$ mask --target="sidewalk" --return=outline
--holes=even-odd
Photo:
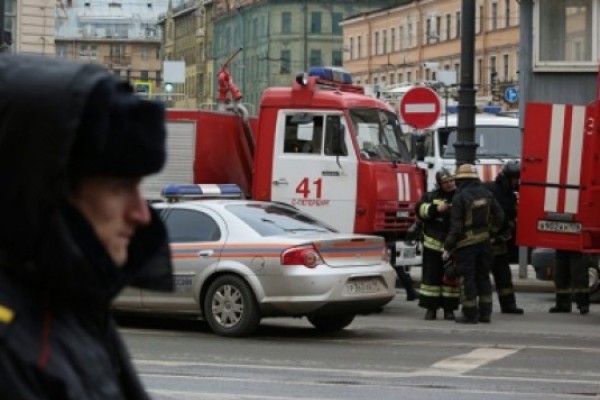
[[[553,281],[542,281],[537,279],[534,270],[530,264],[527,268],[527,276],[522,279],[519,275],[519,264],[511,264],[513,284],[516,292],[547,292],[554,293]],[[421,266],[412,266],[410,272],[410,274],[415,283],[420,283],[421,279]]]

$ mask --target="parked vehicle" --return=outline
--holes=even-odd
[[[318,330],[331,331],[342,329],[349,325],[357,315],[377,312],[395,296],[396,272],[388,262],[387,251],[383,238],[377,236],[342,233],[287,204],[234,199],[185,200],[190,198],[213,197],[240,197],[241,191],[234,185],[168,185],[163,192],[168,201],[152,203],[167,226],[175,271],[175,293],[166,293],[128,288],[123,291],[113,304],[116,310],[196,316],[202,316],[215,333],[225,336],[244,336],[253,333],[263,317],[306,317]]]
[[[598,208],[600,193],[598,182],[600,143],[597,138],[600,133],[600,97],[588,105],[536,103],[527,103],[525,115],[521,178],[517,231],[517,244],[534,248],[532,262],[539,278],[550,278],[554,267],[554,250],[558,249],[584,253],[589,261],[590,289],[598,291],[598,258],[600,254],[600,215]]]
[[[474,137],[477,144],[475,164],[482,181],[493,181],[507,161],[520,159],[522,137],[518,119],[513,117],[501,116],[485,113],[475,115],[475,130]],[[435,126],[421,134],[417,134],[415,146],[418,165],[427,171],[428,180],[427,185],[429,191],[435,187],[435,175],[442,167],[454,172],[456,164],[456,154],[454,146],[458,138],[458,114],[451,114],[440,118]]]
[[[258,116],[252,118],[237,101],[222,104],[222,111],[192,110],[167,110],[169,158],[165,170],[145,184],[147,197],[157,196],[162,186],[170,182],[207,183],[218,184],[234,183],[240,186],[246,198],[287,203],[325,222],[341,232],[379,235],[394,249],[395,264],[401,266],[418,265],[421,259],[415,243],[407,240],[407,232],[416,219],[414,208],[425,189],[425,173],[413,163],[402,133],[398,117],[391,107],[381,101],[364,95],[362,87],[352,85],[349,74],[328,68],[316,68],[308,76],[300,75],[292,87],[271,87],[263,93]]]

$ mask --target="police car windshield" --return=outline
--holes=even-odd
[[[350,110],[350,114],[352,121],[361,156],[361,158],[365,159],[381,161],[406,162],[410,162],[411,158],[406,144],[403,139],[402,133],[398,117],[394,114],[390,112],[377,109],[355,108]]]
[[[519,158],[521,154],[521,132],[518,126],[475,126],[475,139],[479,146],[476,148],[476,154],[478,158]],[[455,158],[455,151],[454,144],[457,140],[457,129],[453,127],[449,129],[439,128],[439,134],[441,148],[440,153],[445,158]]]
[[[226,206],[226,209],[240,219],[258,233],[262,236],[267,236],[286,235],[298,233],[315,232],[336,232],[334,229],[302,212],[291,207],[273,203],[249,203],[245,204],[231,204]]]

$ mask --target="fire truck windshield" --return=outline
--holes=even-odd
[[[482,157],[519,158],[521,154],[521,132],[519,126],[475,126],[475,138],[478,145],[476,152],[478,157]],[[440,134],[440,139],[441,153],[444,158],[455,158],[455,151],[454,144],[457,139],[457,128],[452,128],[447,130],[443,128],[439,130]]]
[[[350,110],[350,115],[352,120],[354,133],[360,150],[361,158],[370,160],[400,162],[410,162],[411,158],[410,153],[404,141],[398,117],[393,113],[384,110],[368,108],[356,108]]]

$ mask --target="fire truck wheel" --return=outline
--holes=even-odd
[[[355,317],[355,315],[311,315],[307,317],[307,318],[312,325],[317,329],[321,331],[328,332],[336,331],[341,330],[351,324]]]
[[[254,295],[251,289],[243,279],[234,275],[225,275],[218,278],[210,284],[203,302],[203,317],[214,332],[222,336],[238,337],[250,335],[255,331],[260,322],[260,316]]]

